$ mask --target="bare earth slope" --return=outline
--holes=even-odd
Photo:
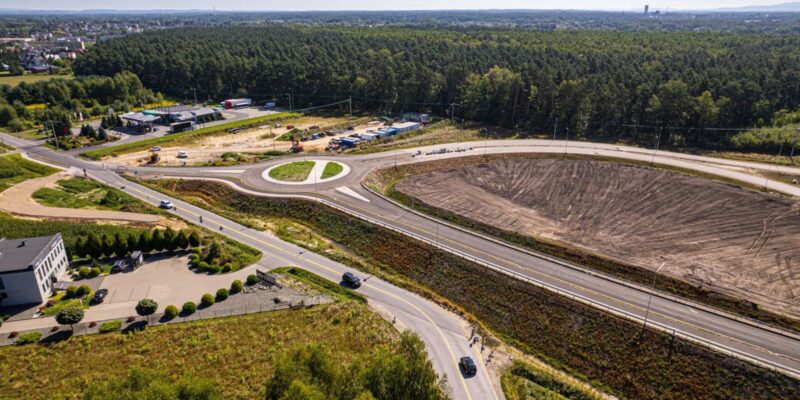
[[[554,239],[618,261],[653,270],[664,264],[660,272],[692,283],[712,287],[716,290],[753,301],[774,310],[800,316],[800,206],[794,202],[700,178],[657,169],[590,160],[518,159],[507,160],[414,176],[397,183],[396,190],[415,197],[433,206],[449,210],[477,221],[533,237]]]

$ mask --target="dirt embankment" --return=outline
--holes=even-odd
[[[684,281],[752,301],[777,311],[800,316],[800,264],[800,210],[796,202],[700,178],[658,169],[591,160],[513,159],[432,172],[407,178],[394,186],[397,191],[417,198],[431,206],[448,210],[473,220],[527,236],[560,242],[633,266],[654,270],[664,263],[660,272]]]

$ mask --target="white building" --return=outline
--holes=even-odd
[[[0,306],[11,306],[25,304],[40,304],[46,301],[50,295],[54,284],[66,271],[68,264],[67,257],[62,238],[60,234],[50,236],[10,240],[0,239]]]

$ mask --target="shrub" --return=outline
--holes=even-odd
[[[202,270],[208,270],[209,266],[209,264],[205,262],[202,261],[198,263],[197,267]]]
[[[200,260],[198,259],[200,258],[199,254],[195,253],[191,253],[189,256],[190,261]]]
[[[88,267],[81,267],[79,270],[79,276],[81,279],[85,279],[89,277],[90,272],[90,268]]]
[[[78,297],[82,297],[87,295],[91,293],[91,288],[87,285],[80,285],[77,290],[76,292],[76,296]]]
[[[208,307],[214,304],[215,301],[214,296],[209,293],[205,293],[201,298],[201,305],[205,307]]]
[[[32,331],[34,332],[29,332],[19,335],[16,341],[16,345],[21,345],[38,342],[41,339],[42,335],[40,332]]]
[[[216,300],[219,301],[223,301],[229,297],[229,293],[227,289],[223,288],[220,288],[216,293]]]
[[[199,268],[201,261],[198,259],[194,259],[190,261],[190,264],[191,268]]]
[[[139,301],[135,308],[137,313],[141,316],[148,317],[156,312],[158,306],[157,302],[151,299],[146,298]]]
[[[250,275],[248,275],[246,281],[248,285],[254,285],[258,283],[259,282],[259,278],[256,275],[252,274]]]
[[[90,269],[89,278],[93,278],[99,276],[101,273],[102,272],[100,268],[98,267],[94,267]]]
[[[112,320],[114,321],[109,321],[104,323],[100,326],[99,331],[101,333],[107,333],[111,332],[118,331],[121,329],[122,322],[118,320]]]
[[[225,264],[224,264],[221,270],[221,272],[226,273],[230,272],[233,270],[232,265],[231,263],[227,263]]]
[[[57,322],[61,325],[70,325],[72,330],[73,325],[79,322],[83,319],[84,315],[84,310],[74,306],[61,309],[56,315],[55,318]]]
[[[164,315],[165,319],[169,320],[173,319],[177,316],[179,312],[176,306],[172,305],[168,305],[165,309],[164,311]]]
[[[209,273],[216,274],[220,272],[222,268],[218,265],[212,264],[213,265],[209,265],[206,269]]]
[[[76,297],[78,289],[78,287],[73,285],[71,285],[67,287],[65,291],[65,297],[69,298],[73,298]]]
[[[182,308],[182,312],[187,315],[193,314],[196,311],[197,307],[195,303],[193,302],[187,302],[183,304]]]
[[[231,285],[230,292],[232,294],[238,293],[242,291],[243,289],[243,284],[241,280],[234,280]]]

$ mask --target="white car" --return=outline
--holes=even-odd
[[[168,200],[161,200],[160,203],[160,207],[164,209],[170,209],[174,208],[173,204]]]
[[[178,151],[177,156],[177,158],[187,158],[188,156],[188,155],[187,151],[180,150],[182,151]]]
[[[159,146],[153,146],[155,147],[151,147],[149,151],[152,152],[156,152],[161,151],[162,148]]]

